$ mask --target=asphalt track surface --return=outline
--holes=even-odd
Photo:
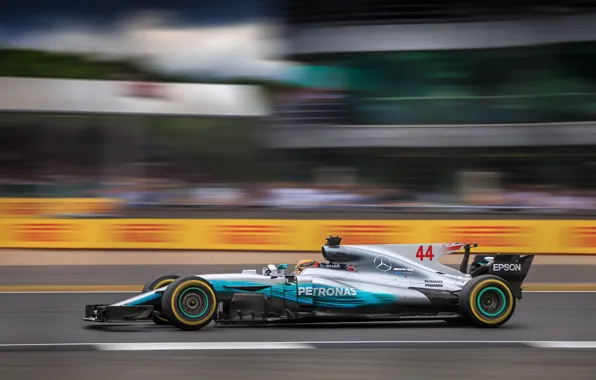
[[[264,263],[260,265],[249,264],[245,265],[203,265],[199,266],[167,265],[121,266],[12,266],[0,267],[0,285],[138,285],[142,286],[146,281],[168,274],[187,275],[206,273],[229,273],[240,272],[244,269],[255,269],[259,272],[269,263]],[[590,265],[534,265],[530,270],[525,282],[530,283],[596,283],[596,266]]]
[[[520,302],[514,316],[508,324],[498,329],[485,329],[449,327],[442,322],[417,322],[295,325],[272,327],[225,327],[211,326],[204,330],[196,332],[184,332],[169,326],[159,326],[148,323],[130,325],[89,323],[82,321],[85,304],[112,303],[131,296],[135,293],[16,294],[0,294],[0,344],[79,343],[162,342],[280,342],[329,341],[529,341],[596,341],[596,293],[527,293]]]
[[[373,379],[402,379],[425,380],[433,379],[456,380],[467,379],[500,380],[504,379],[579,380],[593,380],[596,367],[593,351],[536,350],[512,349],[457,349],[451,350],[429,349],[419,349],[335,350],[324,351],[261,351],[191,352],[82,352],[8,353],[0,354],[0,379],[44,379],[68,380],[141,379],[145,380],[182,379],[211,379],[258,380],[276,378],[291,380],[320,379],[362,380]]]
[[[166,376],[256,380],[277,375],[287,379],[362,379],[375,378],[430,379],[501,379],[520,375],[539,379],[593,379],[596,368],[596,349],[574,350],[518,347],[512,342],[545,341],[588,342],[596,348],[596,292],[577,293],[527,292],[509,323],[501,328],[488,330],[465,327],[450,327],[441,322],[405,322],[393,323],[296,325],[252,327],[212,327],[196,332],[184,332],[169,326],[157,326],[152,324],[108,325],[87,323],[81,320],[85,304],[115,302],[135,293],[0,293],[0,352],[0,378],[36,379],[40,378],[71,379],[139,378],[161,380]],[[66,343],[137,344],[141,351],[78,351],[74,346],[69,350],[60,345]],[[327,344],[324,349],[280,349],[254,350],[255,342],[278,344],[289,342],[305,344]],[[183,350],[155,349],[155,343],[162,344],[224,345],[219,349]],[[32,351],[28,344],[41,348],[42,352]],[[133,284],[140,279],[130,276]],[[138,276],[149,274],[141,270]],[[19,347],[24,349],[19,352],[12,352]]]
[[[449,327],[440,322],[414,322],[366,324],[296,325],[276,327],[212,327],[198,332],[184,332],[168,326],[142,325],[110,325],[88,324],[81,320],[85,303],[111,303],[130,295],[122,293],[64,294],[14,294],[0,294],[0,352],[0,378],[37,379],[41,377],[65,380],[71,379],[140,378],[151,380],[161,380],[167,376],[254,380],[275,376],[293,380],[306,378],[354,380],[382,378],[419,379],[500,379],[516,376],[545,380],[576,379],[594,379],[596,349],[596,293],[526,293],[513,319],[502,328],[491,330],[462,327]],[[52,344],[69,343],[111,343],[146,342],[140,345],[146,349],[127,351],[79,351],[75,348],[52,350]],[[577,341],[590,342],[593,349],[523,348],[511,343],[521,341]],[[317,342],[331,344],[322,349],[250,349],[255,342]],[[186,350],[150,349],[157,344],[184,342],[192,344],[218,344],[226,346],[220,349]],[[38,348],[41,343],[51,344],[36,351],[28,348],[14,353],[15,344],[33,344]],[[404,347],[414,342],[421,342],[422,346]],[[454,342],[463,343],[460,348]]]

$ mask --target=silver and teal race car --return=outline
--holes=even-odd
[[[330,236],[321,250],[323,260],[300,263],[291,274],[285,274],[288,265],[269,265],[259,273],[255,270],[244,270],[240,273],[195,275],[184,277],[172,275],[149,281],[138,295],[110,305],[86,305],[84,321],[93,322],[125,322],[152,321],[157,324],[170,324],[182,330],[199,330],[213,322],[218,325],[235,324],[298,322],[390,320],[421,320],[436,319],[454,323],[485,327],[499,327],[511,318],[522,295],[522,284],[527,275],[533,260],[533,255],[522,256],[515,254],[477,255],[469,266],[470,248],[477,247],[477,243],[350,245],[341,245],[341,237]],[[464,255],[459,270],[439,263],[441,256],[463,251]]]

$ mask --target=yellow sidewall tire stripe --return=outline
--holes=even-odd
[[[498,324],[507,318],[511,314],[515,300],[509,288],[501,281],[494,279],[488,279],[478,284],[475,288],[471,293],[469,298],[470,306],[471,311],[474,317],[483,323],[490,325]],[[501,286],[506,292],[509,299],[506,301],[509,303],[507,311],[503,315],[497,319],[491,320],[482,317],[479,313],[476,308],[476,299],[478,292],[489,284],[497,284]]]
[[[176,279],[165,279],[167,280],[163,280],[157,284],[151,289],[153,290],[158,289],[173,282]]]
[[[174,291],[171,298],[171,305],[172,312],[177,319],[184,324],[194,326],[199,325],[204,323],[212,317],[217,308],[216,302],[216,298],[215,294],[210,286],[203,281],[199,280],[189,280],[179,285]],[[181,318],[176,309],[175,305],[179,291],[184,288],[182,286],[183,284],[185,289],[187,285],[198,285],[203,286],[207,289],[203,289],[210,293],[213,298],[213,305],[209,314],[202,319],[197,321],[189,321],[185,318]]]

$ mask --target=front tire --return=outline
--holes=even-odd
[[[166,275],[153,280],[148,281],[144,286],[141,293],[149,292],[162,287],[170,284],[181,276],[174,275]],[[162,325],[169,325],[170,323],[168,319],[163,316],[161,312],[158,310],[153,313],[152,319],[155,324]]]
[[[217,299],[215,290],[211,284],[203,278],[196,276],[191,276],[178,279],[169,285],[162,298],[162,304],[163,314],[173,325],[182,330],[199,330],[205,327],[216,317],[217,305]]]
[[[491,275],[482,275],[471,280],[466,284],[460,293],[460,311],[467,316],[474,326],[481,327],[499,327],[506,323],[512,316],[516,307],[516,300],[509,286],[505,280],[497,276]]]

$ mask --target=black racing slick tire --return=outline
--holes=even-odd
[[[516,300],[514,295],[506,280],[500,277],[492,275],[482,275],[471,280],[464,286],[460,293],[460,299],[459,303],[461,312],[475,327],[499,327],[506,323],[512,316],[516,307]]]
[[[217,308],[217,299],[214,287],[206,280],[197,276],[190,276],[177,279],[167,287],[162,298],[162,306],[163,314],[173,325],[182,330],[199,330],[209,325],[216,316]]]
[[[181,276],[174,275],[165,275],[153,280],[148,281],[144,286],[142,290],[143,293],[157,289],[170,284]],[[154,323],[160,325],[170,325],[169,320],[163,316],[161,311],[155,310],[152,317]]]

